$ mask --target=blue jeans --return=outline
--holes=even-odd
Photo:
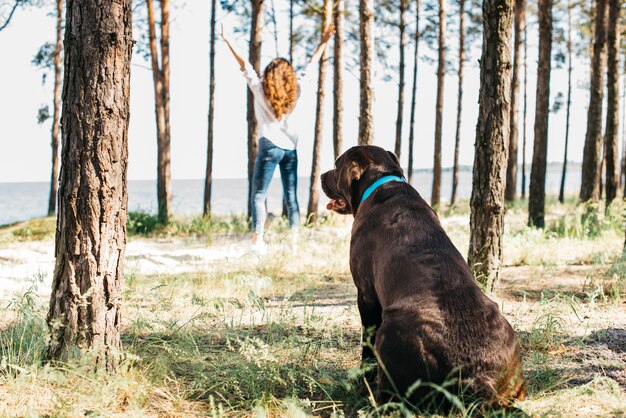
[[[256,159],[254,171],[252,197],[253,201],[252,208],[252,216],[253,230],[262,237],[266,218],[266,207],[265,205],[268,187],[271,181],[277,165],[279,164],[285,202],[287,207],[289,223],[291,229],[296,229],[299,227],[300,217],[299,208],[297,200],[297,170],[298,160],[296,150],[286,150],[278,147],[262,136],[259,140],[258,154]]]

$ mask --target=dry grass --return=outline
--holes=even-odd
[[[275,252],[265,258],[250,256],[220,259],[190,273],[143,275],[127,270],[123,329],[124,355],[118,372],[110,376],[92,370],[88,359],[74,360],[61,366],[46,365],[41,361],[46,339],[43,321],[47,301],[35,292],[16,296],[0,313],[0,324],[5,323],[0,339],[0,416],[332,416],[405,416],[416,412],[397,406],[386,413],[358,393],[359,379],[360,328],[354,288],[347,265],[350,223],[345,219],[332,218],[319,227],[304,229],[298,250],[287,247],[283,224],[272,227],[269,239]],[[506,218],[505,263],[501,282],[493,297],[518,332],[523,344],[525,373],[529,381],[529,397],[517,406],[532,416],[561,417],[626,416],[626,264],[621,260],[622,226],[609,215],[591,231],[575,224],[576,207],[551,203],[549,211],[560,215],[548,223],[547,233],[526,228],[523,209],[511,207]],[[467,208],[462,206],[448,211],[441,221],[461,252],[466,251],[468,239]],[[188,237],[189,243],[207,242],[209,246],[231,245],[244,239],[222,224],[218,232]]]

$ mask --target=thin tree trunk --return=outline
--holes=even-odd
[[[251,91],[247,88],[247,112],[248,134],[248,218],[252,217],[252,192],[254,169],[255,162],[258,150],[258,128],[254,108],[254,98]],[[263,21],[264,15],[263,11],[264,0],[252,0],[252,16],[249,47],[249,61],[258,74],[260,72]]]
[[[130,0],[105,0],[91,1],[67,0],[62,119],[63,140],[60,185],[59,214],[57,222],[55,252],[56,257],[49,310],[47,317],[50,333],[47,355],[49,359],[64,361],[86,349],[94,353],[95,366],[110,371],[115,370],[121,346],[120,338],[123,270],[126,243],[128,131],[129,115],[130,69],[133,43],[132,30],[132,5]]]
[[[538,12],[539,28],[539,55],[537,73],[536,106],[535,116],[533,153],[529,193],[529,225],[541,228],[545,227],[545,186],[548,138],[548,130],[550,87],[552,34],[552,0],[539,0]]]
[[[622,98],[623,96],[622,106],[622,149],[621,168],[620,183],[620,187],[626,186],[626,77],[624,78],[622,90],[623,91]],[[624,74],[626,74],[626,58],[624,61]],[[626,198],[626,192],[622,196]]]
[[[275,54],[278,58],[279,54],[278,41],[278,30],[276,16],[276,11],[275,7],[274,0],[270,0],[271,2],[270,4],[271,8],[271,18],[273,26],[273,32],[275,44]]]
[[[511,45],[513,9],[513,0],[484,0],[482,8],[483,16],[483,42],[480,77],[479,112],[476,133],[472,191],[470,203],[471,210],[470,221],[470,240],[468,262],[474,273],[477,280],[489,290],[493,290],[499,278],[502,256],[502,240],[505,208],[504,193],[506,178],[509,127],[511,68]]]
[[[527,133],[527,90],[528,84],[527,67],[527,27],[525,24],[524,31],[524,79],[523,112],[523,134],[522,157],[522,185],[521,196],[523,200],[526,196],[526,155]]]
[[[592,83],[593,75],[594,71],[593,67],[594,59],[593,60],[594,52],[595,28],[594,23],[597,17],[596,13],[596,9],[595,5],[597,0],[590,0],[589,9],[589,31],[590,29],[589,38],[589,43],[588,47],[589,53],[588,55],[589,59],[589,77],[590,86]]]
[[[211,202],[212,180],[213,152],[214,125],[215,79],[215,36],[216,14],[216,0],[211,0],[210,38],[210,45],[209,60],[210,70],[209,93],[208,129],[207,140],[207,160],[205,176],[203,215],[207,217],[211,215]]]
[[[373,128],[373,106],[374,94],[372,86],[372,62],[374,54],[374,42],[372,29],[374,17],[372,4],[372,0],[359,0],[360,30],[360,102],[359,133],[358,144],[363,145],[372,144],[374,139]]]
[[[459,0],[459,51],[458,84],[457,109],[457,115],[455,139],[455,143],[453,169],[453,173],[452,190],[450,204],[453,206],[456,202],[458,182],[459,160],[459,154],[461,131],[462,109],[463,87],[463,74],[465,47],[464,43],[465,33],[464,23],[465,23],[465,0]]]
[[[510,133],[505,194],[505,200],[512,201],[515,199],[517,191],[517,172],[518,150],[519,90],[520,67],[522,40],[522,32],[525,27],[525,12],[526,4],[525,0],[516,0],[514,12],[514,47],[513,70],[511,92]]]
[[[440,203],[441,168],[442,127],[444,92],[445,68],[445,54],[446,50],[445,41],[445,29],[446,21],[445,0],[439,0],[439,16],[438,25],[439,29],[438,36],[438,58],[437,81],[437,95],[436,104],[435,127],[434,153],[433,174],[433,180],[431,200],[431,205],[436,209]]]
[[[59,142],[60,122],[59,117],[61,101],[61,56],[62,50],[63,0],[56,0],[57,13],[56,42],[54,56],[54,76],[53,109],[51,139],[52,158],[51,177],[51,182],[48,209],[48,215],[54,215],[56,211],[56,201],[58,190],[59,152]]]
[[[160,24],[161,34],[160,44],[161,48],[161,61],[159,65],[159,56],[157,48],[155,16],[152,0],[146,0],[148,15],[149,44],[153,76],[153,82],[155,94],[155,112],[157,127],[157,186],[158,218],[160,222],[167,223],[172,215],[171,202],[170,145],[169,102],[169,26],[168,22],[169,16],[169,0],[160,0],[161,20]]]
[[[606,205],[607,209],[616,196],[619,185],[619,154],[618,150],[619,146],[619,66],[620,62],[619,51],[620,37],[618,28],[620,11],[620,0],[609,0],[609,17],[607,27],[607,42],[608,50],[607,73],[607,109],[604,142],[606,194]]]
[[[572,84],[572,57],[573,53],[572,44],[572,0],[568,0],[568,36],[567,40],[568,60],[568,91],[567,96],[566,119],[565,142],[563,163],[561,180],[559,194],[559,201],[564,204],[564,195],[566,175],[567,168],[568,150],[569,137],[570,119]]]
[[[335,4],[333,14],[335,28],[334,43],[334,67],[333,116],[333,139],[334,155],[335,159],[339,157],[342,152],[343,146],[343,79],[342,75],[343,67],[343,58],[342,54],[343,44],[343,25],[345,9],[345,0],[335,0]]]
[[[289,61],[293,66],[293,57],[295,42],[295,36],[293,24],[294,20],[294,6],[295,0],[289,0]]]
[[[607,5],[606,0],[597,0],[597,5],[595,25],[595,41],[593,55],[591,84],[590,91],[590,101],[588,112],[587,128],[584,148],[582,170],[582,177],[580,193],[580,200],[584,202],[590,201],[598,202],[600,194],[600,171],[601,157],[603,101],[604,87],[603,82],[605,69],[604,64],[604,56],[606,52],[606,15]]]
[[[414,149],[415,115],[416,105],[418,65],[419,59],[419,40],[420,36],[419,27],[419,6],[420,8],[419,0],[416,0],[415,8],[415,19],[414,46],[415,47],[413,69],[413,79],[412,92],[411,107],[410,122],[408,160],[408,182],[411,183],[413,175]]]
[[[310,196],[307,213],[307,223],[313,223],[317,222],[319,197],[318,180],[321,174],[320,167],[320,157],[323,129],[323,105],[325,94],[326,63],[328,52],[325,48],[319,63],[317,98],[314,141],[310,186]],[[324,33],[330,24],[332,17],[332,0],[324,0],[324,12],[322,17],[321,32],[319,33]]]
[[[396,124],[396,138],[394,151],[399,161],[401,156],[402,140],[402,127],[403,123],[404,101],[405,73],[405,0],[399,0],[400,4],[399,13],[400,13],[399,36],[399,69],[398,98],[398,106]]]

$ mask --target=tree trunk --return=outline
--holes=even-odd
[[[523,134],[522,157],[522,185],[521,196],[523,200],[526,196],[526,155],[527,133],[527,90],[528,84],[527,67],[528,69],[527,60],[527,27],[525,24],[524,29],[524,83],[523,106]]]
[[[525,0],[516,0],[514,12],[514,48],[513,69],[511,93],[510,132],[508,157],[506,186],[505,191],[505,200],[512,201],[515,199],[517,190],[517,172],[518,150],[519,90],[519,80],[522,39],[522,28],[525,28],[525,14],[526,4]]]
[[[545,186],[547,155],[550,88],[552,29],[552,0],[539,0],[538,12],[539,28],[539,53],[537,73],[536,106],[535,116],[533,153],[529,193],[529,225],[541,228],[545,227]]]
[[[203,214],[206,217],[210,216],[211,212],[212,171],[213,161],[214,116],[215,77],[215,50],[216,0],[211,0],[210,40],[209,64],[210,68],[209,95],[208,127],[207,146],[207,159],[205,179]]]
[[[620,11],[620,0],[609,0],[609,17],[607,27],[607,42],[608,50],[607,73],[607,108],[605,134],[604,138],[605,172],[605,186],[606,205],[607,209],[616,196],[619,182],[619,154],[618,150],[619,144],[619,65],[620,61],[619,52],[620,37],[618,28]]]
[[[126,241],[127,202],[127,175],[130,69],[133,43],[132,30],[132,6],[130,0],[99,0],[95,1],[67,0],[62,119],[63,140],[60,185],[59,214],[57,222],[55,252],[56,259],[49,310],[47,320],[50,330],[50,343],[47,354],[48,359],[66,361],[81,350],[89,350],[95,354],[95,365],[109,371],[115,370],[121,345],[120,338],[123,270]]]
[[[325,84],[326,73],[327,49],[325,49],[319,63],[317,99],[314,140],[312,166],[310,184],[310,196],[307,213],[307,223],[313,223],[317,222],[318,212],[319,193],[318,186],[318,180],[321,174],[319,161],[320,157],[323,129],[323,105],[325,94],[324,84]],[[330,24],[332,17],[332,0],[324,0],[324,12],[322,17],[321,32],[319,33],[324,33]]]
[[[254,98],[251,91],[247,88],[247,112],[248,134],[248,218],[252,217],[252,195],[253,179],[255,162],[258,150],[258,137],[257,139],[258,130],[254,107]],[[261,52],[262,44],[262,34],[264,14],[263,11],[264,0],[252,0],[252,16],[249,47],[249,62],[258,73],[260,73]]]
[[[445,23],[446,16],[445,7],[445,0],[439,0],[439,16],[438,25],[439,29],[438,40],[438,59],[437,82],[437,95],[436,104],[435,127],[434,153],[433,174],[433,180],[431,200],[431,206],[436,209],[440,203],[441,169],[442,126],[444,93],[445,67]]]
[[[458,172],[459,168],[458,164],[461,130],[462,106],[463,88],[463,74],[465,46],[464,44],[465,32],[464,26],[465,20],[465,0],[459,0],[459,51],[458,84],[457,109],[457,115],[455,141],[452,189],[450,204],[454,205],[456,202],[458,182]]]
[[[270,16],[272,21],[273,27],[273,32],[275,44],[275,54],[278,58],[279,55],[278,42],[278,36],[279,38],[276,16],[276,11],[275,7],[274,0],[270,0],[271,14]]]
[[[293,57],[295,42],[295,36],[293,24],[294,18],[294,6],[295,0],[289,0],[289,61],[293,66]]]
[[[343,44],[343,25],[345,9],[345,4],[344,0],[335,0],[335,4],[333,14],[335,28],[334,43],[334,67],[333,116],[333,139],[334,155],[335,159],[339,157],[342,152],[343,146],[343,79],[342,75],[343,67],[343,58],[342,54]]]
[[[359,0],[360,30],[360,106],[359,129],[359,136],[358,141],[359,145],[367,145],[372,144],[374,139],[373,128],[373,106],[374,94],[372,86],[372,63],[374,52],[374,42],[372,29],[374,17],[373,13],[372,0]]]
[[[561,180],[559,194],[559,201],[564,204],[564,196],[566,173],[567,168],[568,150],[569,137],[570,119],[572,84],[572,57],[573,53],[572,42],[572,0],[568,0],[568,36],[567,40],[568,60],[568,91],[567,96],[566,119],[565,142],[563,163]]]
[[[626,186],[626,78],[622,87],[622,97],[625,99],[622,103],[622,156],[620,182],[620,187]],[[624,61],[624,74],[626,74],[626,58]],[[626,198],[626,192],[621,195]]]
[[[476,134],[472,192],[470,203],[471,210],[470,221],[470,240],[468,262],[474,272],[476,279],[489,290],[493,290],[499,277],[502,255],[502,241],[505,208],[504,195],[507,162],[509,126],[511,69],[511,35],[513,11],[513,0],[484,0],[482,8],[483,14],[483,42],[480,77],[479,112]]]
[[[403,121],[404,99],[405,75],[405,0],[399,0],[400,4],[399,13],[400,13],[399,36],[399,63],[398,102],[398,106],[396,124],[396,138],[394,151],[399,161],[401,156],[402,140],[402,129]]]
[[[603,100],[604,88],[603,84],[604,70],[604,56],[606,52],[606,15],[607,5],[606,0],[597,0],[597,5],[595,25],[595,41],[593,55],[590,95],[590,102],[588,110],[588,116],[582,167],[582,177],[580,193],[580,200],[584,202],[589,201],[598,201],[600,192],[600,163],[601,156]]]
[[[157,188],[158,218],[160,222],[167,223],[172,215],[172,205],[170,163],[170,135],[169,112],[169,26],[168,22],[169,16],[169,0],[160,0],[161,20],[160,24],[161,34],[160,44],[161,48],[161,61],[159,65],[159,54],[157,49],[155,15],[152,0],[146,0],[148,16],[149,45],[153,75],[153,83],[155,95],[155,110],[157,129],[157,147],[158,151],[157,160]]]
[[[51,134],[52,163],[51,172],[51,182],[48,209],[48,215],[51,216],[55,214],[56,210],[56,201],[58,189],[59,153],[59,140],[60,122],[59,117],[61,97],[61,56],[62,48],[63,4],[63,0],[56,0],[57,13],[56,42],[54,56],[54,74],[55,78],[54,82],[53,103],[52,129]]]
[[[419,27],[419,6],[420,8],[419,0],[416,0],[415,8],[415,21],[414,44],[415,50],[414,54],[413,77],[412,94],[411,105],[410,122],[408,160],[408,182],[411,183],[413,175],[413,164],[414,160],[413,156],[414,152],[415,113],[416,105],[417,82],[419,55],[419,40],[420,36]]]

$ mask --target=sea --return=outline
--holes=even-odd
[[[46,182],[28,182],[0,183],[0,226],[44,216],[47,211],[50,184]],[[246,179],[214,179],[212,191],[212,212],[217,215],[232,215],[247,213],[247,202],[248,184]],[[173,179],[172,184],[173,211],[175,216],[184,217],[197,215],[202,212],[204,185],[204,179]],[[131,180],[128,185],[129,199],[129,210],[157,213],[156,180]],[[413,176],[412,184],[426,200],[430,200],[432,184],[432,170],[416,170]],[[273,213],[281,213],[282,189],[280,178],[274,178],[268,192],[268,210]],[[549,164],[547,169],[546,194],[557,194],[559,190],[561,171],[561,164]],[[469,199],[471,194],[472,176],[470,167],[462,167],[459,172],[458,199]],[[570,194],[579,193],[581,174],[579,164],[573,164],[566,178],[566,193]],[[309,199],[310,179],[303,177],[298,179],[298,198],[302,214],[306,211]],[[442,174],[441,197],[443,201],[449,201],[452,187],[452,169],[444,169]],[[320,209],[324,211],[327,200],[318,185],[320,192]],[[518,173],[518,188],[521,192],[521,173]],[[527,188],[528,186],[530,169],[527,167]]]

